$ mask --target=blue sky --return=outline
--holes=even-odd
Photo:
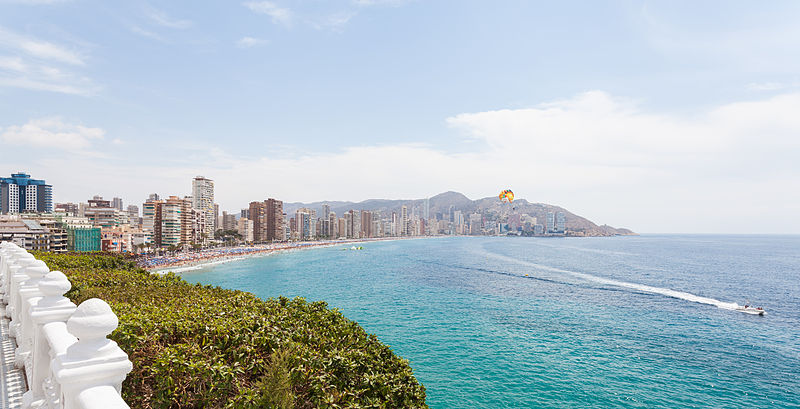
[[[78,0],[0,0],[0,134],[5,172],[24,170],[53,184],[57,201],[82,201],[95,194],[123,197],[127,203],[141,203],[149,193],[189,195],[191,176],[204,175],[217,181],[217,201],[230,212],[267,197],[296,201],[423,197],[454,189],[474,198],[489,196],[506,187],[527,200],[557,204],[597,221],[648,232],[717,232],[800,233],[800,118],[800,2],[594,2],[339,0],[213,2],[109,2]]]

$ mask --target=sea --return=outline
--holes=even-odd
[[[212,266],[183,274],[185,280],[251,292],[262,298],[282,296],[322,300],[365,328],[410,362],[417,379],[425,385],[430,408],[800,408],[800,236],[708,235],[646,235],[596,238],[451,237],[363,243],[363,250],[348,250],[346,245],[283,253]],[[734,309],[744,303],[765,308],[766,316],[747,315]]]

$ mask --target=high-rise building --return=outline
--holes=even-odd
[[[565,213],[563,212],[557,212],[556,215],[556,222],[555,220],[556,231],[559,233],[565,233],[566,220]]]
[[[238,225],[235,213],[229,215],[226,211],[222,211],[222,218],[221,216],[222,221],[221,230],[229,231],[233,231],[237,230]]]
[[[343,217],[338,219],[338,236],[341,237],[347,237],[347,222],[345,217]],[[346,217],[347,213],[345,213]]]
[[[472,213],[469,218],[469,233],[472,235],[478,235],[481,233],[482,225],[482,215],[479,213]]]
[[[160,241],[155,242],[161,246],[173,246],[189,245],[198,238],[194,236],[194,223],[192,215],[192,203],[190,200],[176,196],[171,196],[160,204],[161,208],[161,234]]]
[[[310,240],[316,238],[316,211],[308,208],[299,208],[295,214],[295,218],[296,227],[295,229],[298,239],[303,240]]]
[[[188,245],[197,240],[191,200],[171,195],[167,200],[149,200],[142,204],[142,230],[145,243],[153,243],[156,247],[178,246]]]
[[[250,213],[249,208],[245,209],[241,209],[240,214],[240,219],[244,218],[245,219],[250,219]]]
[[[545,227],[546,229],[546,233],[554,233],[555,231],[555,213],[553,212],[547,212],[546,215],[546,223]]]
[[[127,210],[129,222],[132,226],[137,226],[140,224],[139,217],[139,211],[138,206],[134,205],[128,205]]]
[[[216,228],[215,224],[216,220],[214,196],[214,181],[201,176],[198,176],[193,179],[192,188],[192,209],[203,213],[202,218],[205,223],[201,226],[203,237],[209,239],[213,238]]]
[[[283,202],[272,198],[266,200],[266,216],[267,241],[280,241],[285,240],[283,220]]]
[[[267,240],[267,230],[266,215],[267,211],[265,202],[250,202],[248,212],[249,218],[253,223],[253,240],[256,242],[263,242]]]
[[[367,238],[374,237],[373,228],[372,218],[372,214],[370,211],[362,210],[360,216],[360,238]]]
[[[158,195],[154,194],[151,194],[149,199],[142,205],[142,227],[145,237],[145,243],[152,243],[158,245],[156,242],[156,237],[160,237],[161,233],[161,205],[163,201],[158,199]]]
[[[331,223],[330,218],[330,207],[327,203],[322,205],[321,224],[321,229],[319,229],[320,236],[323,237],[329,238],[333,237],[332,229],[334,230]]]
[[[53,211],[52,194],[52,186],[47,184],[44,180],[31,179],[30,175],[20,172],[21,173],[12,174],[10,178],[0,178],[0,214],[13,214],[29,212],[36,213],[49,213]]]
[[[253,242],[254,240],[253,221],[249,219],[245,218],[240,218],[237,223],[237,229],[238,233],[242,236],[242,239],[246,242]]]
[[[114,197],[111,202],[111,207],[115,208],[121,211],[123,210],[123,201],[122,199],[118,197]]]
[[[251,202],[248,210],[249,218],[253,222],[254,242],[279,241],[285,240],[285,234],[283,208],[283,201],[270,198],[262,202]]]
[[[222,222],[222,218],[221,218],[219,205],[216,202],[214,205],[214,223],[215,223],[214,227],[215,231],[221,229]]]
[[[401,231],[400,235],[405,236],[409,235],[409,226],[408,209],[406,205],[401,206]]]
[[[329,238],[334,239],[340,237],[338,220],[335,212],[328,212],[328,224],[329,228],[328,235]]]
[[[350,210],[344,214],[343,221],[344,219],[344,228],[339,229],[343,232],[342,235],[346,238],[353,238],[353,219],[354,211]]]

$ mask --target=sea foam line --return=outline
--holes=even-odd
[[[525,261],[494,253],[487,252],[488,255],[499,259],[533,267],[543,270],[565,274],[585,280],[603,284],[632,289],[638,291],[662,295],[678,299],[699,303],[711,305],[724,309],[733,310],[740,306],[736,303],[726,302],[711,298],[700,296],[686,292],[634,283],[605,278],[589,274],[547,266]]]

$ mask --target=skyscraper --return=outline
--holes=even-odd
[[[31,179],[29,174],[21,173],[12,174],[10,178],[0,178],[0,213],[5,214],[13,214],[26,212],[49,213],[53,211],[52,198],[52,186],[47,184],[44,180],[39,180]]]
[[[204,225],[200,226],[201,232],[207,238],[213,238],[216,227],[216,221],[214,197],[214,181],[201,176],[198,176],[193,179],[192,188],[192,208],[199,212],[203,212],[202,220],[205,221]]]
[[[408,210],[406,205],[403,205],[401,209],[401,231],[400,235],[405,236],[409,235],[409,229],[408,227],[409,225]]]
[[[267,211],[265,202],[254,201],[249,204],[248,215],[250,220],[253,221],[253,238],[254,242],[262,242],[267,241],[267,219],[266,217]]]
[[[129,223],[133,226],[135,226],[139,224],[139,211],[138,206],[134,205],[128,205],[127,208],[128,217],[129,219]]]
[[[160,205],[163,201],[156,199],[158,195],[150,195],[150,197],[142,206],[142,229],[145,235],[145,243],[153,243],[157,245],[156,238],[160,240],[161,226],[160,222],[161,216],[161,209]]]
[[[112,200],[111,205],[111,207],[115,208],[121,211],[123,210],[123,201],[122,199],[118,197],[114,197]]]
[[[301,208],[296,211],[295,218],[296,228],[295,230],[300,240],[308,240],[316,238],[316,211],[308,208]]]
[[[361,213],[360,224],[361,230],[360,228],[362,238],[367,238],[374,237],[374,233],[372,230],[373,226],[372,225],[372,214],[370,211],[362,210]]]
[[[555,213],[553,212],[547,212],[545,221],[546,225],[546,233],[554,233],[555,231]]]
[[[260,202],[251,202],[248,211],[249,219],[253,221],[253,233],[255,242],[276,241],[281,241],[285,239],[285,230],[283,222],[283,202],[272,198]]]
[[[267,233],[266,231],[267,240],[272,241],[281,241],[285,239],[284,235],[283,216],[283,202],[272,198],[265,201],[266,205],[266,225]]]
[[[190,245],[194,239],[194,230],[192,214],[193,210],[191,200],[171,195],[167,200],[154,200],[148,199],[143,205],[143,216],[142,229],[145,235],[145,242],[150,242],[160,247]]]

